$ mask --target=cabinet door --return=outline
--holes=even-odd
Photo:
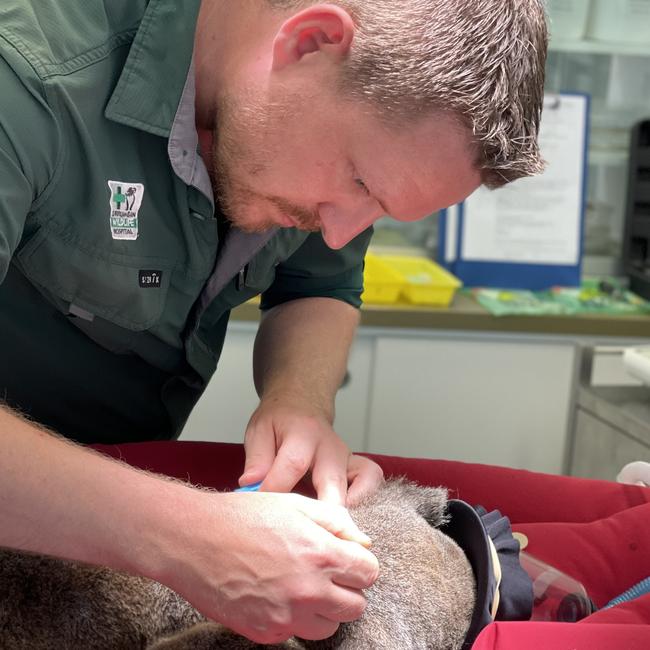
[[[430,457],[508,466],[553,473],[562,472],[564,463],[574,370],[574,348],[572,344],[521,343],[481,340],[414,338],[381,338],[377,341],[369,427],[369,451],[406,456]]]
[[[337,393],[336,404],[335,429],[341,438],[345,441],[352,451],[367,451],[366,433],[368,420],[370,385],[374,347],[374,337],[365,335],[360,332],[353,343],[348,364],[348,374],[346,382]]]
[[[257,328],[249,324],[233,322],[230,326],[217,371],[192,413],[181,435],[180,440],[220,441],[225,442],[243,442],[245,429],[252,414],[259,402],[254,385],[252,369],[253,346]],[[353,345],[348,366],[349,380],[337,394],[335,428],[337,432],[353,451],[365,451],[365,436],[367,420],[369,382],[372,360],[373,338],[359,336]]]
[[[257,327],[239,323],[232,323],[229,327],[222,355],[217,370],[189,418],[180,438],[182,440],[216,441],[223,442],[243,442],[245,430],[249,419],[259,402],[254,386],[252,366],[253,345]]]
[[[572,458],[571,475],[576,476],[614,481],[622,468],[629,463],[636,461],[650,461],[650,448],[624,431],[620,430],[606,422],[581,409],[577,409],[576,430]]]

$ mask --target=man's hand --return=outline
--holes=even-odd
[[[246,460],[245,470],[240,480],[241,485],[263,481],[262,489],[266,491],[290,491],[309,471],[320,500],[348,506],[377,489],[383,478],[382,470],[369,459],[351,455],[348,448],[332,429],[335,399],[344,377],[350,347],[359,318],[358,310],[338,300],[327,298],[304,298],[281,304],[264,313],[255,343],[254,360],[255,385],[262,401],[250,420],[245,436]]]
[[[293,494],[217,494],[195,492],[184,509],[193,522],[179,548],[178,562],[163,580],[206,615],[258,643],[279,643],[294,635],[311,640],[328,638],[335,633],[340,623],[358,619],[365,609],[366,601],[362,591],[374,584],[379,572],[377,559],[367,549],[371,541],[360,532],[344,508]]]
[[[313,483],[319,499],[337,505],[352,505],[378,488],[383,479],[382,469],[369,459],[351,454],[349,449],[334,431],[328,417],[309,404],[301,404],[297,399],[289,397],[264,398],[250,420],[245,437],[246,461],[245,470],[239,481],[241,485],[249,485],[263,480],[262,490],[270,492],[289,492],[310,470]]]
[[[377,560],[367,548],[371,541],[357,529],[345,508],[296,495],[215,493],[141,471],[49,434],[0,405],[0,545],[107,567],[151,578],[174,589],[207,616],[259,642],[272,643],[298,634],[308,639],[322,639],[334,633],[340,622],[356,619],[363,613],[366,604],[362,591],[374,583],[378,574]]]

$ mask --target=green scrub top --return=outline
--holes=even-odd
[[[4,0],[0,9],[0,370],[0,394],[10,406],[78,441],[111,443],[176,437],[218,364],[231,308],[261,293],[263,310],[303,297],[331,297],[359,307],[363,281],[363,258],[372,234],[369,229],[340,251],[329,250],[321,236],[287,228],[251,235],[230,227],[215,209],[210,180],[199,153],[194,104],[193,40],[200,0],[57,0]]]

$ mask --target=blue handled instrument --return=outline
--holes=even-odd
[[[248,492],[255,492],[259,491],[263,481],[261,481],[252,485],[244,486],[234,490],[234,492],[242,492],[240,493]]]

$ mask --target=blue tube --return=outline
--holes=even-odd
[[[234,490],[234,492],[255,492],[259,491],[263,481],[257,482],[259,483],[238,488],[238,489]]]
[[[623,603],[628,602],[650,593],[650,577],[649,577],[635,585],[631,588],[619,596],[613,599],[601,609],[607,609]]]

